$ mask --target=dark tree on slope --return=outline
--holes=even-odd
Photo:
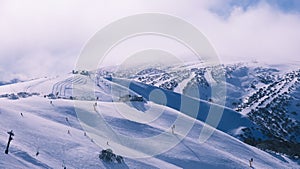
[[[115,162],[120,163],[124,162],[124,160],[122,156],[114,154],[112,150],[110,149],[105,149],[107,150],[102,150],[100,154],[99,153],[99,158],[104,161],[107,162]]]

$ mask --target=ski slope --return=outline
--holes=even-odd
[[[229,108],[225,107],[206,101],[197,99],[176,93],[168,90],[160,89],[157,87],[137,82],[133,81],[129,81],[124,79],[118,79],[114,78],[112,81],[121,85],[125,86],[129,86],[130,89],[137,93],[141,95],[148,100],[150,100],[158,104],[162,104],[174,109],[180,111],[185,114],[195,118],[201,121],[206,121],[209,125],[214,126],[214,121],[208,121],[209,113],[215,113],[215,112],[211,112],[211,109],[223,112],[220,116],[220,119],[218,123],[215,127],[222,131],[230,134],[236,136],[238,133],[237,129],[244,127],[251,127],[255,125],[247,118],[241,114]],[[166,103],[160,103],[159,97],[155,98],[150,98],[152,92],[159,89],[163,94],[166,98]],[[190,111],[196,111],[197,115],[190,112]],[[196,107],[195,109],[191,109],[190,107]],[[216,117],[218,114],[216,113]]]
[[[66,75],[59,77],[41,78],[30,81],[8,85],[0,86],[0,95],[22,92],[35,93],[41,94],[13,100],[4,97],[0,98],[0,145],[4,151],[8,137],[7,131],[13,130],[15,134],[14,139],[11,143],[9,155],[0,152],[0,168],[11,169],[36,168],[62,168],[62,164],[69,168],[144,168],[241,168],[249,168],[248,159],[254,158],[253,166],[258,169],[279,168],[299,168],[298,164],[281,155],[270,154],[248,145],[217,129],[205,143],[198,143],[199,134],[204,125],[200,120],[196,120],[176,110],[176,106],[171,101],[167,107],[150,101],[138,103],[122,102],[116,102],[116,97],[121,93],[139,94],[140,91],[132,90],[114,82],[81,75]],[[107,163],[99,160],[98,155],[101,149],[111,148],[116,154],[122,154],[125,158],[123,164]],[[176,126],[175,134],[171,133],[170,127],[178,117],[187,123],[195,123],[186,135],[183,130],[184,126]],[[108,127],[96,120],[79,120],[76,110],[80,110],[95,118],[100,115]],[[153,137],[158,135],[163,135],[165,139],[150,143],[141,141],[145,138]],[[164,145],[172,144],[178,140],[178,144],[165,151],[153,156],[146,156],[154,152],[160,152]],[[138,139],[131,139],[132,142],[120,142],[119,138],[124,136],[131,138],[139,138],[141,142],[133,142]],[[52,105],[50,99],[43,96],[51,93],[56,94],[58,91],[58,99],[52,99]],[[87,126],[92,130],[85,137],[83,127]],[[112,128],[119,135],[112,137],[108,137]],[[223,129],[228,128],[228,132],[236,126],[225,127],[231,123],[224,123]],[[97,105],[94,109],[95,97],[99,97]],[[70,96],[74,97],[78,100],[69,100]],[[146,93],[149,88],[143,88]],[[74,96],[74,87],[77,91]],[[38,150],[40,155],[35,155]],[[109,145],[105,144],[108,140]],[[110,89],[115,89],[115,92]]]

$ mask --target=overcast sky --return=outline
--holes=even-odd
[[[30,1],[0,0],[0,81],[16,78],[25,79],[70,72],[73,68],[82,48],[95,33],[106,25],[118,19],[135,14],[154,12],[169,14],[183,19],[197,27],[207,37],[218,53],[221,61],[226,62],[235,60],[255,60],[267,62],[291,62],[300,61],[299,55],[300,51],[300,1],[296,0],[226,0],[177,0],[138,0],[134,1],[116,0],[78,1],[74,0],[56,1]]]

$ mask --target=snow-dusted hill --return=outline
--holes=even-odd
[[[9,81],[0,81],[0,86],[5,85],[11,84],[15,83],[22,82],[21,80],[17,79],[13,79]]]
[[[247,63],[239,63],[220,66],[224,71],[226,91],[226,95],[225,110],[218,128],[248,143],[266,150],[271,150],[287,154],[295,158],[299,158],[300,146],[300,117],[299,113],[300,107],[299,97],[300,81],[300,66],[296,63],[272,65],[264,64],[256,62],[251,62]],[[213,86],[218,75],[218,68],[207,66],[203,63],[181,66],[148,68],[144,70],[140,70],[136,73],[124,74],[114,74],[115,77],[128,78],[138,82],[158,87],[188,96],[196,99],[200,99],[202,103],[206,101],[213,104],[219,102],[211,95]],[[237,122],[228,125],[235,125],[239,126],[242,131],[234,132],[221,128],[222,120],[225,120],[229,113],[231,115],[237,114],[251,121],[250,124],[242,120],[241,125]],[[199,115],[198,119],[204,121],[207,116],[201,117],[203,110]],[[235,118],[240,122],[240,118],[229,117],[233,122]]]
[[[133,87],[127,88],[120,82],[105,80],[106,73],[96,76],[91,71],[89,75],[73,74],[47,78],[43,78],[25,82],[0,86],[0,146],[4,150],[0,155],[0,168],[10,169],[37,168],[75,168],[206,168],[249,168],[249,159],[254,158],[253,168],[299,168],[299,165],[283,155],[265,152],[242,142],[226,133],[232,132],[236,127],[247,124],[226,123],[232,112],[235,120],[245,120],[252,123],[240,114],[229,108],[225,108],[227,112],[221,120],[220,126],[206,142],[198,143],[199,135],[204,126],[205,110],[196,120],[186,115],[188,112],[179,112],[176,108],[176,98],[181,95],[171,92],[167,95],[175,99],[166,106],[150,101],[141,102],[120,100],[120,96],[129,92],[132,96],[143,96],[147,100],[146,94],[153,90],[149,85],[142,85],[144,93]],[[109,132],[100,121],[86,120],[79,120],[76,111],[80,109],[92,117],[102,116],[105,121],[113,130],[121,135],[136,138],[146,138],[158,135],[163,135],[165,139],[150,143],[144,142],[120,142],[118,137],[107,137]],[[102,162],[98,157],[100,150],[111,148],[117,154],[122,154],[125,158],[122,164]],[[194,124],[185,137],[184,126],[177,125],[173,135],[170,129],[177,117],[179,117],[188,124]],[[10,151],[7,156],[4,152],[8,137],[6,131],[14,130],[15,135],[10,147]],[[163,145],[172,144],[176,141],[180,142],[168,150],[148,158],[147,154],[160,151]],[[143,158],[135,158],[126,155],[125,151],[134,155],[147,156]],[[85,132],[81,126],[87,126],[96,133]],[[203,106],[210,107],[210,102],[201,101]],[[93,106],[97,97],[98,98],[97,107]],[[127,111],[121,112],[116,106],[121,108]],[[200,101],[190,97],[194,101]],[[36,157],[36,152],[40,153]]]

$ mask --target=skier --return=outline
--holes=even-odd
[[[68,130],[68,134],[70,134],[70,130]]]
[[[108,140],[107,142],[108,147],[109,145]]]
[[[22,117],[24,117],[23,114],[24,113],[20,113]]]
[[[51,106],[52,104],[52,99],[50,102]]]
[[[252,168],[253,159],[252,157],[249,161],[250,168],[251,166]]]
[[[36,156],[36,158],[39,154],[39,151],[37,149]]]
[[[69,122],[68,117],[66,117],[66,122]]]
[[[94,103],[96,104],[93,104],[94,111],[98,112],[97,111],[96,106],[97,106],[97,102]]]
[[[173,124],[172,128],[171,126],[172,132],[172,134],[176,134],[174,132],[175,128],[175,124]]]
[[[84,136],[87,136],[86,132],[84,132]]]
[[[62,165],[63,169],[66,169],[66,164],[65,166],[64,161]]]

